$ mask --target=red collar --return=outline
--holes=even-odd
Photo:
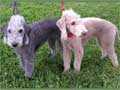
[[[68,33],[67,36],[68,38],[72,38],[74,35],[72,33]]]

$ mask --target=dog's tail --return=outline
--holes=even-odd
[[[118,29],[116,29],[118,39],[120,40],[120,33]]]

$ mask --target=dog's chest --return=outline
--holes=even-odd
[[[68,38],[67,42],[66,40],[67,46],[68,48],[72,50],[75,48],[80,47],[80,46],[82,43],[81,44],[81,39],[80,38],[72,37],[73,38]]]

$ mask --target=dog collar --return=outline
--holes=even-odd
[[[67,33],[67,37],[69,38],[73,38],[71,37],[75,36],[71,33]]]

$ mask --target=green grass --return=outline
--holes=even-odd
[[[37,52],[37,54],[35,60],[35,68],[33,74],[34,80],[28,81],[25,80],[25,79],[17,58],[12,49],[8,47],[9,46],[3,44],[2,36],[0,33],[0,88],[28,88],[26,87],[33,88],[120,88],[120,65],[119,66],[118,68],[114,68],[111,64],[110,59],[106,58],[102,60],[100,58],[101,54],[99,49],[96,44],[94,39],[91,39],[85,46],[85,51],[81,69],[80,73],[78,74],[73,73],[73,67],[72,65],[71,71],[67,74],[62,74],[63,70],[63,62],[62,58],[59,53],[54,60],[49,57],[49,49],[47,44],[43,45]],[[120,30],[120,2],[114,2],[117,0],[107,0],[103,2],[99,0],[91,0],[92,2],[88,0],[83,0],[80,2],[76,0],[76,2],[72,0],[69,1],[65,0],[65,7],[68,8],[72,8],[82,16],[80,17],[86,17],[91,16],[103,18],[108,20],[112,22],[117,25]],[[33,2],[29,2],[30,0],[17,0],[18,2],[18,7],[20,14],[24,16],[27,23],[30,23],[40,19],[47,18],[60,17],[61,13],[60,6],[60,0],[57,1],[55,0],[53,4],[49,0],[43,1],[45,0],[31,0]],[[0,25],[2,25],[8,21],[12,13],[11,2],[12,4],[13,0],[0,0]],[[120,40],[119,42],[116,38],[115,48],[118,58],[120,64],[120,62]],[[72,62],[73,64],[73,59]]]

